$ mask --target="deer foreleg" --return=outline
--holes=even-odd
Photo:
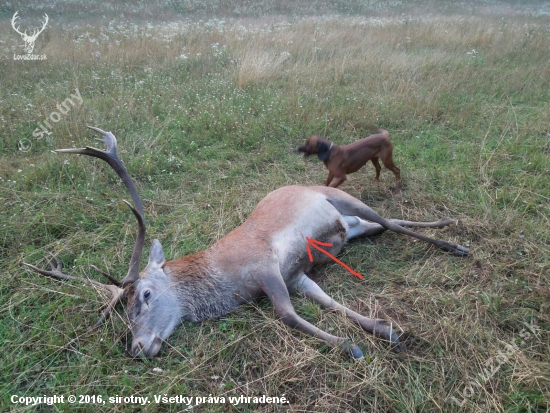
[[[272,302],[274,306],[275,311],[282,322],[307,334],[311,335],[331,344],[337,345],[345,351],[350,353],[355,358],[362,358],[363,354],[359,347],[353,343],[348,338],[338,337],[327,333],[301,318],[295,311],[292,305],[287,287],[278,269],[269,274],[256,278],[262,289]]]
[[[400,346],[398,335],[393,329],[392,325],[381,319],[372,319],[357,313],[338,303],[329,296],[313,281],[304,274],[301,278],[297,286],[298,290],[302,292],[305,296],[314,301],[324,308],[344,312],[350,318],[360,325],[364,330],[368,332],[390,341],[392,344],[392,348],[399,350]]]

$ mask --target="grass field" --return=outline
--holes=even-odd
[[[67,395],[104,397],[156,396],[205,398],[193,412],[550,412],[550,6],[545,1],[331,1],[214,0],[102,2],[100,10],[91,2],[0,3],[0,343],[0,411],[187,411],[186,403],[151,403],[143,406],[121,399],[105,404],[67,404]],[[301,159],[293,149],[307,137],[319,133],[342,145],[366,136],[370,124],[388,129],[394,145],[394,161],[402,170],[403,190],[393,192],[394,174],[384,169],[380,183],[372,182],[372,165],[352,175],[342,188],[387,217],[423,221],[456,218],[457,226],[420,232],[470,247],[470,257],[458,258],[411,238],[389,233],[349,244],[339,258],[366,277],[361,281],[336,264],[318,267],[317,281],[331,297],[365,315],[388,319],[399,329],[406,350],[398,354],[340,314],[328,312],[302,297],[292,297],[298,314],[328,332],[353,338],[368,357],[355,362],[337,349],[281,324],[267,299],[249,304],[217,320],[179,326],[156,359],[138,362],[127,355],[131,338],[123,306],[98,330],[89,333],[107,296],[84,283],[54,282],[28,270],[23,261],[45,267],[49,252],[58,254],[70,274],[102,280],[89,266],[95,265],[123,278],[136,234],[134,219],[121,200],[129,197],[113,172],[102,161],[51,152],[57,148],[100,146],[86,124],[112,131],[118,138],[119,153],[143,197],[148,227],[147,250],[153,237],[162,241],[168,260],[204,249],[244,221],[257,203],[272,190],[288,184],[322,185],[327,171],[318,159]],[[38,25],[46,11],[49,24],[36,41],[34,53],[48,57],[34,62],[13,59],[24,53],[22,40],[9,23],[18,10],[22,29]],[[12,397],[65,396],[65,404],[28,407],[12,401]],[[232,406],[228,397],[255,396],[284,396],[290,404],[243,402]]]

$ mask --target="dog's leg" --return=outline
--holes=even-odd
[[[396,188],[401,188],[402,183],[401,185],[400,169],[395,166],[392,161],[391,166],[385,165],[385,166],[393,172],[396,178]]]
[[[326,181],[325,186],[329,186],[334,177],[334,175],[329,171]]]
[[[394,163],[393,162],[392,153],[391,149],[385,153],[384,156],[380,155],[380,159],[381,159],[386,168],[393,172],[396,178],[396,188],[401,188],[401,184],[400,169],[396,167]]]
[[[336,176],[328,186],[335,188],[336,188],[340,185],[347,180],[347,176],[345,175],[341,176]]]
[[[373,157],[371,160],[371,161],[375,168],[376,172],[376,174],[374,180],[378,182],[381,171],[381,168],[378,157]]]

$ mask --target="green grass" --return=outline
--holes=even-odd
[[[549,10],[546,2],[488,2],[370,1],[336,2],[206,1],[104,3],[102,11],[87,3],[0,4],[0,205],[0,334],[4,350],[0,356],[0,411],[24,411],[23,406],[10,403],[10,396],[75,395],[134,396],[287,396],[290,405],[206,404],[193,410],[213,412],[301,411],[330,412],[547,412],[550,407],[549,297],[550,293],[550,117]],[[336,264],[318,268],[317,280],[332,298],[367,316],[385,318],[401,329],[406,351],[396,354],[341,315],[325,311],[302,297],[292,297],[298,314],[330,333],[352,337],[367,355],[365,362],[354,362],[334,348],[277,322],[269,300],[251,303],[217,320],[180,326],[154,361],[133,361],[126,352],[131,340],[123,307],[97,331],[89,332],[106,297],[86,284],[53,282],[27,270],[23,261],[45,267],[49,252],[58,254],[69,274],[98,279],[90,264],[122,277],[125,273],[136,233],[133,218],[121,200],[129,197],[112,171],[102,161],[52,153],[55,148],[99,146],[86,124],[110,130],[117,136],[119,154],[136,182],[145,206],[148,227],[147,248],[153,238],[161,239],[168,259],[203,250],[244,221],[258,202],[272,190],[288,184],[317,185],[324,183],[327,170],[315,159],[301,159],[293,149],[311,134],[322,134],[343,145],[364,137],[370,124],[388,129],[393,142],[395,163],[402,171],[403,191],[390,191],[394,175],[383,169],[380,184],[372,182],[372,165],[350,176],[342,188],[388,217],[424,221],[453,217],[460,224],[441,230],[422,230],[425,234],[470,246],[470,257],[460,259],[399,234],[387,234],[350,243],[339,257],[366,278],[358,280]],[[23,53],[21,39],[9,25],[17,9],[28,28],[48,12],[51,21],[36,43],[36,53],[47,54],[46,61],[14,61],[12,55]],[[37,140],[32,133],[77,88],[84,99],[50,128],[51,134]],[[66,404],[31,408],[37,411],[134,411],[138,406],[120,403],[95,406]],[[513,357],[507,358],[487,381],[478,377],[511,342],[518,344]],[[151,403],[143,411],[183,411],[185,405]],[[520,343],[528,325],[532,334]]]

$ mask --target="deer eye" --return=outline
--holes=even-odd
[[[146,290],[144,293],[144,298],[147,299],[149,298],[151,294],[150,291],[151,290]]]

